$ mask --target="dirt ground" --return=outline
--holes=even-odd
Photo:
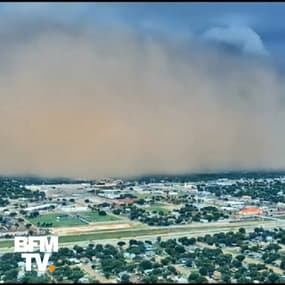
[[[59,235],[74,234],[83,233],[94,232],[100,230],[108,230],[125,229],[129,228],[133,226],[131,223],[120,223],[116,222],[118,223],[112,223],[100,224],[88,225],[73,227],[66,227],[56,228],[52,228],[51,232],[54,234]]]

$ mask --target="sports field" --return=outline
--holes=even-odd
[[[37,226],[46,227],[70,227],[86,225],[90,223],[103,222],[121,221],[123,218],[110,214],[104,215],[100,215],[96,212],[86,211],[87,212],[69,213],[70,214],[62,213],[56,213],[44,214],[34,218],[28,218],[29,222]]]
[[[87,212],[81,212],[77,214],[81,216],[81,217],[85,219],[89,222],[93,223],[95,222],[99,222],[116,221],[121,220],[123,219],[119,217],[111,214],[103,215],[99,215],[98,212],[93,212],[89,211]]]
[[[29,222],[37,226],[40,222],[40,226],[44,227],[44,224],[52,224],[47,226],[48,227],[69,227],[83,225],[88,224],[79,218],[74,215],[70,215],[61,213],[52,213],[50,214],[46,214],[33,218],[28,218]]]

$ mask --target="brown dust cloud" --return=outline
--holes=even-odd
[[[285,169],[285,130],[284,79],[270,63],[234,55],[194,44],[176,45],[170,42],[149,37],[142,40],[129,31],[118,31],[100,32],[86,29],[76,33],[56,32],[50,31],[6,47],[2,44],[1,49],[7,49],[1,56],[0,77],[0,174],[5,175],[17,175],[28,174],[50,176],[96,178],[133,176],[147,174],[172,174],[226,170]]]

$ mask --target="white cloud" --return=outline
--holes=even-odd
[[[214,27],[207,30],[202,36],[204,40],[219,42],[234,45],[239,48],[245,53],[250,54],[265,55],[269,55],[268,51],[264,45],[261,38],[252,28],[245,26],[229,26],[227,27]]]

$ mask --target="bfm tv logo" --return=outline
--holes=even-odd
[[[22,252],[21,257],[26,260],[26,271],[32,271],[32,259],[35,259],[38,270],[42,272],[46,271],[51,253],[54,252],[58,252],[58,236],[51,236],[49,242],[47,236],[35,236],[25,237],[21,236],[14,238],[14,252]],[[42,261],[41,258],[40,253],[30,253],[38,250],[42,253],[45,253]],[[50,264],[49,269],[52,273],[55,270],[55,266]]]

